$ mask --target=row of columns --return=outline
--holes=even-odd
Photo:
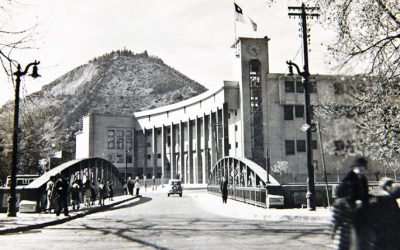
[[[197,117],[193,120],[180,121],[178,124],[171,123],[167,125],[164,124],[160,127],[152,127],[152,134],[151,145],[152,163],[151,161],[153,175],[156,175],[157,169],[158,143],[161,143],[161,174],[163,179],[175,179],[178,173],[183,183],[191,183],[195,184],[200,183],[207,184],[208,174],[210,173],[212,165],[216,163],[218,159],[228,155],[228,124],[227,107],[225,103],[222,109],[217,110],[216,112],[204,113],[201,117]],[[169,153],[169,158],[167,151],[167,128],[170,132]],[[166,165],[170,163],[170,170],[168,176],[166,176]],[[158,131],[162,132],[159,140],[158,138]],[[193,150],[193,140],[197,144]],[[178,144],[178,152],[175,152],[176,146]],[[187,143],[187,151],[185,148],[185,140]],[[195,154],[192,153],[195,149]]]

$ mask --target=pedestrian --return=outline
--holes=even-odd
[[[350,202],[354,203],[358,208],[364,208],[368,206],[369,201],[368,182],[366,176],[365,178],[365,173],[367,169],[368,163],[367,159],[363,157],[357,157],[350,166],[351,169],[343,179],[337,188],[337,197],[346,197],[345,193],[346,194],[351,193],[351,197],[348,197]]]
[[[350,200],[350,196],[344,198],[337,198],[334,202],[332,208],[332,232],[331,237],[333,241],[333,249],[340,250],[345,250],[354,249],[355,241],[355,234],[353,226],[354,208]]]
[[[222,199],[223,203],[227,203],[228,191],[228,182],[226,178],[224,177],[222,177],[222,180],[220,184],[220,190],[222,195]]]
[[[109,198],[110,201],[113,201],[114,192],[113,183],[112,181],[108,181]]]
[[[352,212],[346,215],[353,217],[347,221],[352,223],[352,230],[354,237],[352,237],[352,243],[356,249],[362,249],[362,247],[366,242],[368,238],[368,233],[367,222],[363,219],[368,211],[369,199],[368,182],[365,173],[367,169],[368,163],[367,159],[363,157],[356,157],[353,161],[350,166],[350,170],[342,180],[339,184],[336,192],[337,198],[345,198],[346,202],[348,202]]]
[[[106,195],[106,189],[103,181],[101,180],[100,179],[98,186],[98,190],[99,200],[98,205],[103,206],[104,206],[104,202]]]
[[[129,175],[127,185],[129,194],[132,195],[133,195],[133,193],[134,185],[135,185],[133,181]]]
[[[80,207],[80,189],[79,185],[77,181],[74,181],[74,182],[71,189],[71,197],[73,210],[81,208]]]
[[[91,203],[91,193],[92,195],[91,187],[91,183],[89,179],[87,179],[83,186],[84,193],[85,197],[85,205],[88,209],[90,207]]]
[[[90,189],[91,193],[90,198],[91,196],[91,205],[94,205],[96,200],[97,195],[95,183],[92,181],[90,185]]]
[[[140,186],[139,177],[136,177],[135,184],[134,184],[136,192],[136,196],[139,196]]]
[[[127,180],[126,181],[124,177],[122,181],[123,187],[123,191],[124,195],[128,195],[128,191]]]
[[[47,203],[46,210],[49,214],[50,213],[54,206],[53,201],[54,203],[54,195],[53,191],[55,183],[53,182],[55,181],[54,176],[50,176],[49,180],[46,186],[47,199]]]
[[[69,186],[67,180],[60,175],[59,176],[59,177],[55,183],[55,184],[54,188],[57,196],[57,205],[56,214],[58,217],[63,209],[64,216],[68,216],[69,213],[68,208],[68,196]]]

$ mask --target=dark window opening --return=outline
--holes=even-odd
[[[295,141],[293,140],[285,140],[285,145],[286,155],[294,155],[295,153]]]
[[[304,93],[304,83],[301,81],[296,81],[296,92],[299,93]]]
[[[284,120],[293,120],[293,106],[289,105],[284,105]]]
[[[285,92],[290,93],[294,93],[295,91],[295,85],[294,81],[285,81]]]
[[[304,106],[302,105],[296,105],[295,108],[295,117],[298,118],[303,118],[304,116]]]

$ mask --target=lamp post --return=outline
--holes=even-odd
[[[127,170],[128,166],[127,168],[128,158],[128,154],[129,150],[127,148],[125,151],[125,181],[127,181]]]
[[[312,162],[312,136],[310,127],[311,127],[311,118],[310,95],[310,85],[309,78],[310,76],[307,63],[304,68],[304,72],[301,72],[299,66],[291,61],[286,62],[289,66],[289,75],[293,75],[293,65],[296,69],[298,74],[303,77],[304,88],[305,96],[305,112],[306,124],[301,127],[305,127],[302,130],[306,132],[306,144],[307,166],[307,208],[313,211],[316,209],[315,198],[314,170]]]
[[[16,176],[17,172],[18,150],[18,138],[19,106],[19,98],[20,100],[19,94],[21,79],[21,77],[27,74],[30,67],[33,66],[32,74],[29,75],[34,78],[39,77],[37,65],[41,62],[36,61],[28,64],[23,71],[20,64],[17,65],[17,70],[14,74],[16,77],[15,95],[14,114],[13,142],[12,161],[11,176],[10,195],[8,199],[8,206],[7,217],[16,217]]]

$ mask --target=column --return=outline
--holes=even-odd
[[[163,183],[165,175],[165,165],[166,153],[165,132],[165,128],[164,123],[161,128],[161,165],[162,169],[161,180],[161,185],[163,185]]]
[[[174,127],[173,123],[171,123],[170,128],[170,177],[171,179],[175,179],[175,176],[176,172],[174,171],[176,167],[175,162],[175,136]]]
[[[193,177],[192,175],[194,171],[193,170],[193,142],[193,136],[192,127],[190,121],[190,119],[188,119],[187,122],[188,144],[188,148],[187,153],[188,161],[186,166],[188,181],[187,183],[193,183]]]
[[[215,118],[215,114],[211,112],[210,115],[209,131],[210,131],[209,135],[210,135],[211,151],[210,149],[211,161],[211,165],[214,166],[216,162],[217,149],[217,145],[216,143],[217,139],[217,135],[215,130],[215,126],[214,126],[216,123]]]
[[[183,172],[184,166],[184,129],[184,125],[181,120],[179,124],[179,157],[180,167],[179,165],[180,179],[184,182],[182,183],[186,183],[186,180],[184,170]]]
[[[196,117],[195,123],[195,127],[196,131],[195,130],[196,136],[196,156],[197,162],[195,163],[194,176],[194,182],[195,184],[199,183],[199,178],[201,183],[202,177],[202,170],[201,172],[202,165],[201,140],[201,125],[200,118]]]
[[[222,145],[223,151],[222,157],[225,157],[229,155],[229,143],[228,118],[228,112],[227,103],[224,103],[223,106],[222,113],[221,111],[222,118],[222,122],[221,126],[222,130]]]
[[[152,129],[152,140],[151,144],[152,150],[152,176],[156,176],[157,164],[157,130],[154,126]]]
[[[208,122],[209,118],[204,114],[203,115],[203,128],[202,126],[203,132],[203,142],[204,154],[202,168],[202,183],[205,184],[208,178],[208,176],[205,176],[210,174],[211,166],[210,167],[208,163],[209,161],[209,149],[208,145],[209,137],[209,126]]]

